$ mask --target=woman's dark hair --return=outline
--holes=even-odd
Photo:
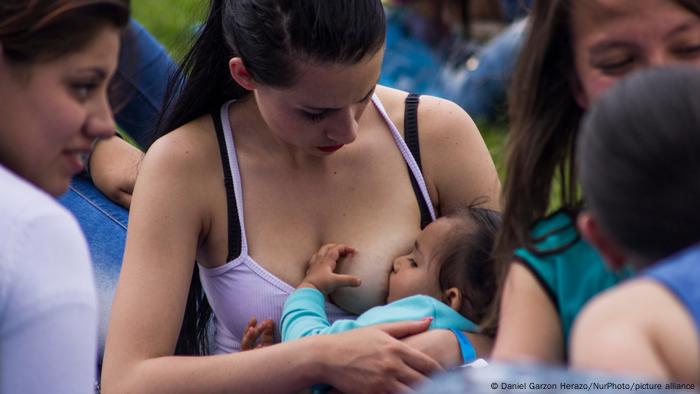
[[[3,54],[9,61],[18,65],[23,65],[53,60],[80,50],[92,41],[98,31],[108,24],[120,29],[127,25],[130,12],[129,0],[1,0],[0,5],[0,42]]]
[[[503,226],[496,241],[495,253],[500,285],[504,282],[515,247],[533,248],[530,230],[535,221],[545,216],[550,208],[550,199],[556,178],[560,182],[559,199],[563,207],[574,210],[580,207],[581,200],[574,166],[576,137],[583,111],[574,98],[574,91],[580,83],[575,73],[571,25],[574,0],[543,0],[534,2],[530,14],[526,34],[508,94],[508,106],[510,127],[506,150],[506,178],[503,185]],[[694,14],[700,15],[700,0],[670,0]],[[490,325],[495,327],[498,319],[501,292],[499,291],[489,318]],[[585,3],[591,0],[577,0]]]
[[[464,208],[459,208],[444,218],[455,220],[459,223],[451,232],[449,239],[445,241],[443,251],[439,253],[437,262],[440,266],[438,278],[441,290],[446,290],[452,287],[457,287],[462,292],[463,300],[467,304],[468,317],[478,325],[488,313],[490,304],[496,293],[497,287],[497,277],[492,254],[495,238],[501,224],[501,214],[490,209],[478,207],[476,203]]]
[[[602,230],[629,253],[641,259],[638,263],[648,264],[700,241],[700,211],[697,207],[700,197],[700,69],[688,67],[672,67],[643,70],[616,84],[598,100],[584,119],[578,145],[578,171],[587,207],[599,222]]]
[[[332,63],[353,64],[378,51],[384,45],[386,25],[384,11],[380,0],[211,0],[207,20],[193,46],[185,57],[179,70],[170,81],[166,104],[157,128],[156,138],[218,108],[224,102],[246,96],[249,92],[235,83],[230,75],[228,63],[231,58],[240,57],[256,82],[272,87],[287,87],[293,85],[298,77],[300,64],[305,62],[317,64]]]
[[[211,0],[207,20],[193,46],[184,58],[179,69],[170,80],[164,108],[159,119],[156,134],[149,144],[159,137],[201,116],[216,110],[226,101],[246,97],[249,92],[236,84],[230,75],[228,63],[231,58],[240,57],[256,83],[280,88],[292,86],[299,76],[299,68],[303,63],[320,64],[354,64],[381,49],[384,43],[386,26],[384,11],[380,0]],[[207,325],[211,310],[199,282],[196,266],[176,353],[181,354],[206,354]]]

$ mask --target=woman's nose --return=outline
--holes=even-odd
[[[93,112],[89,114],[86,126],[86,132],[90,138],[107,138],[112,136],[115,132],[116,124],[115,124],[111,108],[106,97],[95,105]]]
[[[359,126],[354,114],[354,110],[351,107],[342,114],[334,125],[326,133],[327,137],[337,143],[344,145],[353,142],[357,136],[357,131]]]

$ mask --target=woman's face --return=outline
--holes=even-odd
[[[300,68],[301,74],[297,82],[291,87],[282,89],[259,85],[255,90],[255,95],[261,115],[274,135],[285,143],[315,156],[321,157],[329,155],[355,140],[358,130],[358,123],[372,96],[380,73],[383,51],[381,50],[354,65],[322,64],[303,64]]]
[[[677,63],[688,63],[700,66],[700,17],[670,0],[579,0],[574,2],[572,24],[575,66],[580,85],[576,97],[581,108],[586,108],[600,96],[608,87],[629,73],[642,68]]]
[[[107,85],[116,68],[119,45],[119,32],[115,28],[104,27],[84,49],[47,62],[41,62],[26,66],[10,64],[3,54],[0,42],[0,159],[0,163],[45,191],[56,196],[66,191],[72,176],[84,169],[83,158],[88,154],[95,139],[111,136],[114,132],[114,124],[107,97]]]

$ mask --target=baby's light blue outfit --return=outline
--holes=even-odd
[[[464,336],[460,337],[461,331],[476,332],[477,325],[443,303],[432,297],[421,295],[410,296],[385,305],[371,308],[353,320],[342,319],[330,323],[325,312],[325,297],[319,290],[308,288],[300,288],[288,297],[285,303],[280,325],[281,336],[283,341],[291,340],[317,334],[327,334],[344,332],[350,330],[382,323],[387,323],[410,320],[418,320],[433,317],[429,329],[450,329],[457,335],[465,363],[474,361],[476,354],[472,346]]]
[[[420,319],[432,317],[433,321],[428,329],[456,329],[462,331],[475,332],[478,326],[443,303],[432,297],[421,295],[410,296],[385,305],[372,308],[360,315],[354,320],[343,319],[330,323],[326,316],[324,307],[325,301],[324,295],[319,290],[308,288],[297,289],[285,302],[281,323],[281,333],[283,342],[312,335],[337,333],[377,324]]]

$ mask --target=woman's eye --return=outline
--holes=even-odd
[[[675,49],[674,52],[682,56],[694,56],[700,54],[700,45],[684,45],[686,46],[681,46]]]
[[[322,120],[326,117],[327,113],[327,112],[314,113],[303,111],[303,113],[307,119],[308,119],[313,122],[318,122]]]
[[[93,83],[76,83],[72,85],[72,89],[75,95],[80,99],[87,99],[93,90],[96,88],[97,84]]]
[[[418,266],[417,262],[412,258],[409,258],[409,261],[412,267],[414,267],[414,268]]]
[[[602,71],[607,74],[616,74],[625,72],[629,66],[633,63],[634,59],[631,57],[621,59],[617,59],[609,61],[600,62],[595,66]]]

